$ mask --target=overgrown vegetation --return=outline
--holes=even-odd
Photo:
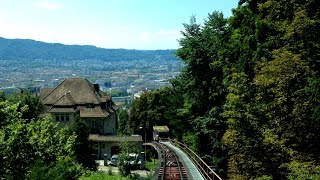
[[[76,179],[81,176],[84,171],[96,169],[94,160],[92,158],[90,148],[90,144],[87,139],[88,135],[87,128],[81,120],[77,119],[72,127],[67,127],[61,128],[48,117],[40,118],[39,116],[43,111],[43,105],[36,95],[25,92],[21,94],[16,94],[8,97],[2,96],[0,103],[0,117],[1,121],[0,132],[0,179]]]
[[[146,161],[146,169],[150,170],[152,173],[152,171],[156,171],[157,163],[158,163],[158,159],[152,158],[151,157],[151,161]]]
[[[120,145],[120,153],[118,159],[118,164],[120,175],[125,176],[125,177],[131,175],[131,170],[135,169],[134,168],[134,164],[137,164],[137,162],[131,163],[132,159],[130,158],[129,154],[132,153],[138,154],[138,148],[137,144],[136,144],[132,142],[123,141]]]
[[[300,1],[296,0],[280,1],[265,0],[249,1],[240,1],[238,8],[234,9],[232,17],[226,18],[219,12],[211,12],[203,25],[196,23],[196,18],[192,17],[189,24],[184,24],[185,29],[182,33],[184,37],[180,41],[180,47],[175,54],[186,64],[180,76],[172,80],[173,87],[146,93],[134,102],[130,113],[129,122],[133,131],[137,131],[139,126],[143,125],[147,126],[148,137],[152,137],[152,125],[168,125],[173,132],[174,137],[188,144],[208,162],[215,167],[216,171],[224,178],[237,179],[317,179],[320,173],[319,169],[320,161],[319,155],[320,123],[320,97],[319,92],[320,86],[320,45],[319,41],[320,37],[320,1],[312,0]]]
[[[78,179],[83,180],[129,180],[129,178],[120,176],[118,175],[112,175],[102,172],[89,172],[84,174]]]

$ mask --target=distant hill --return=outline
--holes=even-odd
[[[8,39],[0,37],[0,59],[8,59],[6,60],[15,59],[46,59],[69,60],[73,60],[98,59],[108,61],[120,61],[143,60],[152,60],[156,59],[173,60],[178,60],[173,54],[175,50],[138,50],[116,49],[111,49],[99,48],[94,46],[86,45],[66,45],[58,43],[47,43],[33,40],[25,39]]]

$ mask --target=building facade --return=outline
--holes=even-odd
[[[41,89],[40,96],[44,105],[46,106],[46,111],[51,114],[53,120],[60,123],[60,125],[68,125],[72,124],[76,115],[85,120],[85,122],[91,130],[93,134],[110,135],[116,135],[116,118],[115,111],[117,110],[117,106],[113,102],[110,96],[101,91],[98,84],[93,84],[86,79],[82,78],[67,78],[60,84],[55,88],[47,88]]]
[[[72,124],[77,116],[84,120],[87,125],[90,129],[90,133],[89,140],[90,140],[96,143],[96,154],[98,159],[102,159],[105,153],[110,158],[114,154],[118,153],[119,145],[122,141],[130,141],[138,143],[140,148],[142,145],[142,140],[141,136],[128,138],[118,137],[116,134],[117,123],[116,114],[117,107],[110,96],[101,91],[98,84],[93,84],[86,79],[82,78],[69,78],[65,80],[55,88],[43,88],[40,92],[40,97],[46,108],[46,113],[49,113],[54,121],[59,123],[61,127]]]

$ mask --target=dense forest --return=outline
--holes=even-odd
[[[216,172],[224,178],[235,179],[320,179],[320,92],[320,0],[288,0],[284,1],[262,0],[241,0],[238,7],[234,9],[231,17],[225,18],[222,13],[216,12],[210,13],[203,24],[198,24],[195,17],[191,18],[190,23],[184,24],[183,37],[179,42],[181,47],[176,51],[176,55],[182,60],[185,65],[180,75],[171,81],[173,88],[166,88],[151,92],[147,92],[134,102],[128,118],[122,111],[119,126],[123,131],[134,132],[142,125],[148,127],[148,133],[150,138],[153,125],[168,125],[172,131],[173,137],[187,144],[208,162],[215,167]],[[130,124],[124,123],[127,117]]]
[[[174,50],[139,50],[117,49],[109,49],[99,48],[94,46],[84,45],[85,46],[77,45],[67,45],[56,43],[47,43],[38,41],[23,39],[6,39],[0,37],[0,60],[3,59],[9,60],[12,59],[19,59],[23,60],[34,59],[44,59],[48,60],[52,59],[61,60],[76,60],[97,59],[107,61],[120,61],[143,60],[178,60],[174,55]]]

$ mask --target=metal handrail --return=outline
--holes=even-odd
[[[169,137],[169,141],[173,142],[173,143],[178,145],[182,151],[184,151],[188,156],[196,165],[196,166],[204,178],[207,179],[214,180],[215,178],[215,177],[220,180],[222,180],[222,178],[220,178],[218,174],[216,174],[212,168],[203,161],[201,157],[200,157],[188,147],[184,144],[178,141],[174,140],[171,140]],[[212,173],[212,177],[211,175]]]

